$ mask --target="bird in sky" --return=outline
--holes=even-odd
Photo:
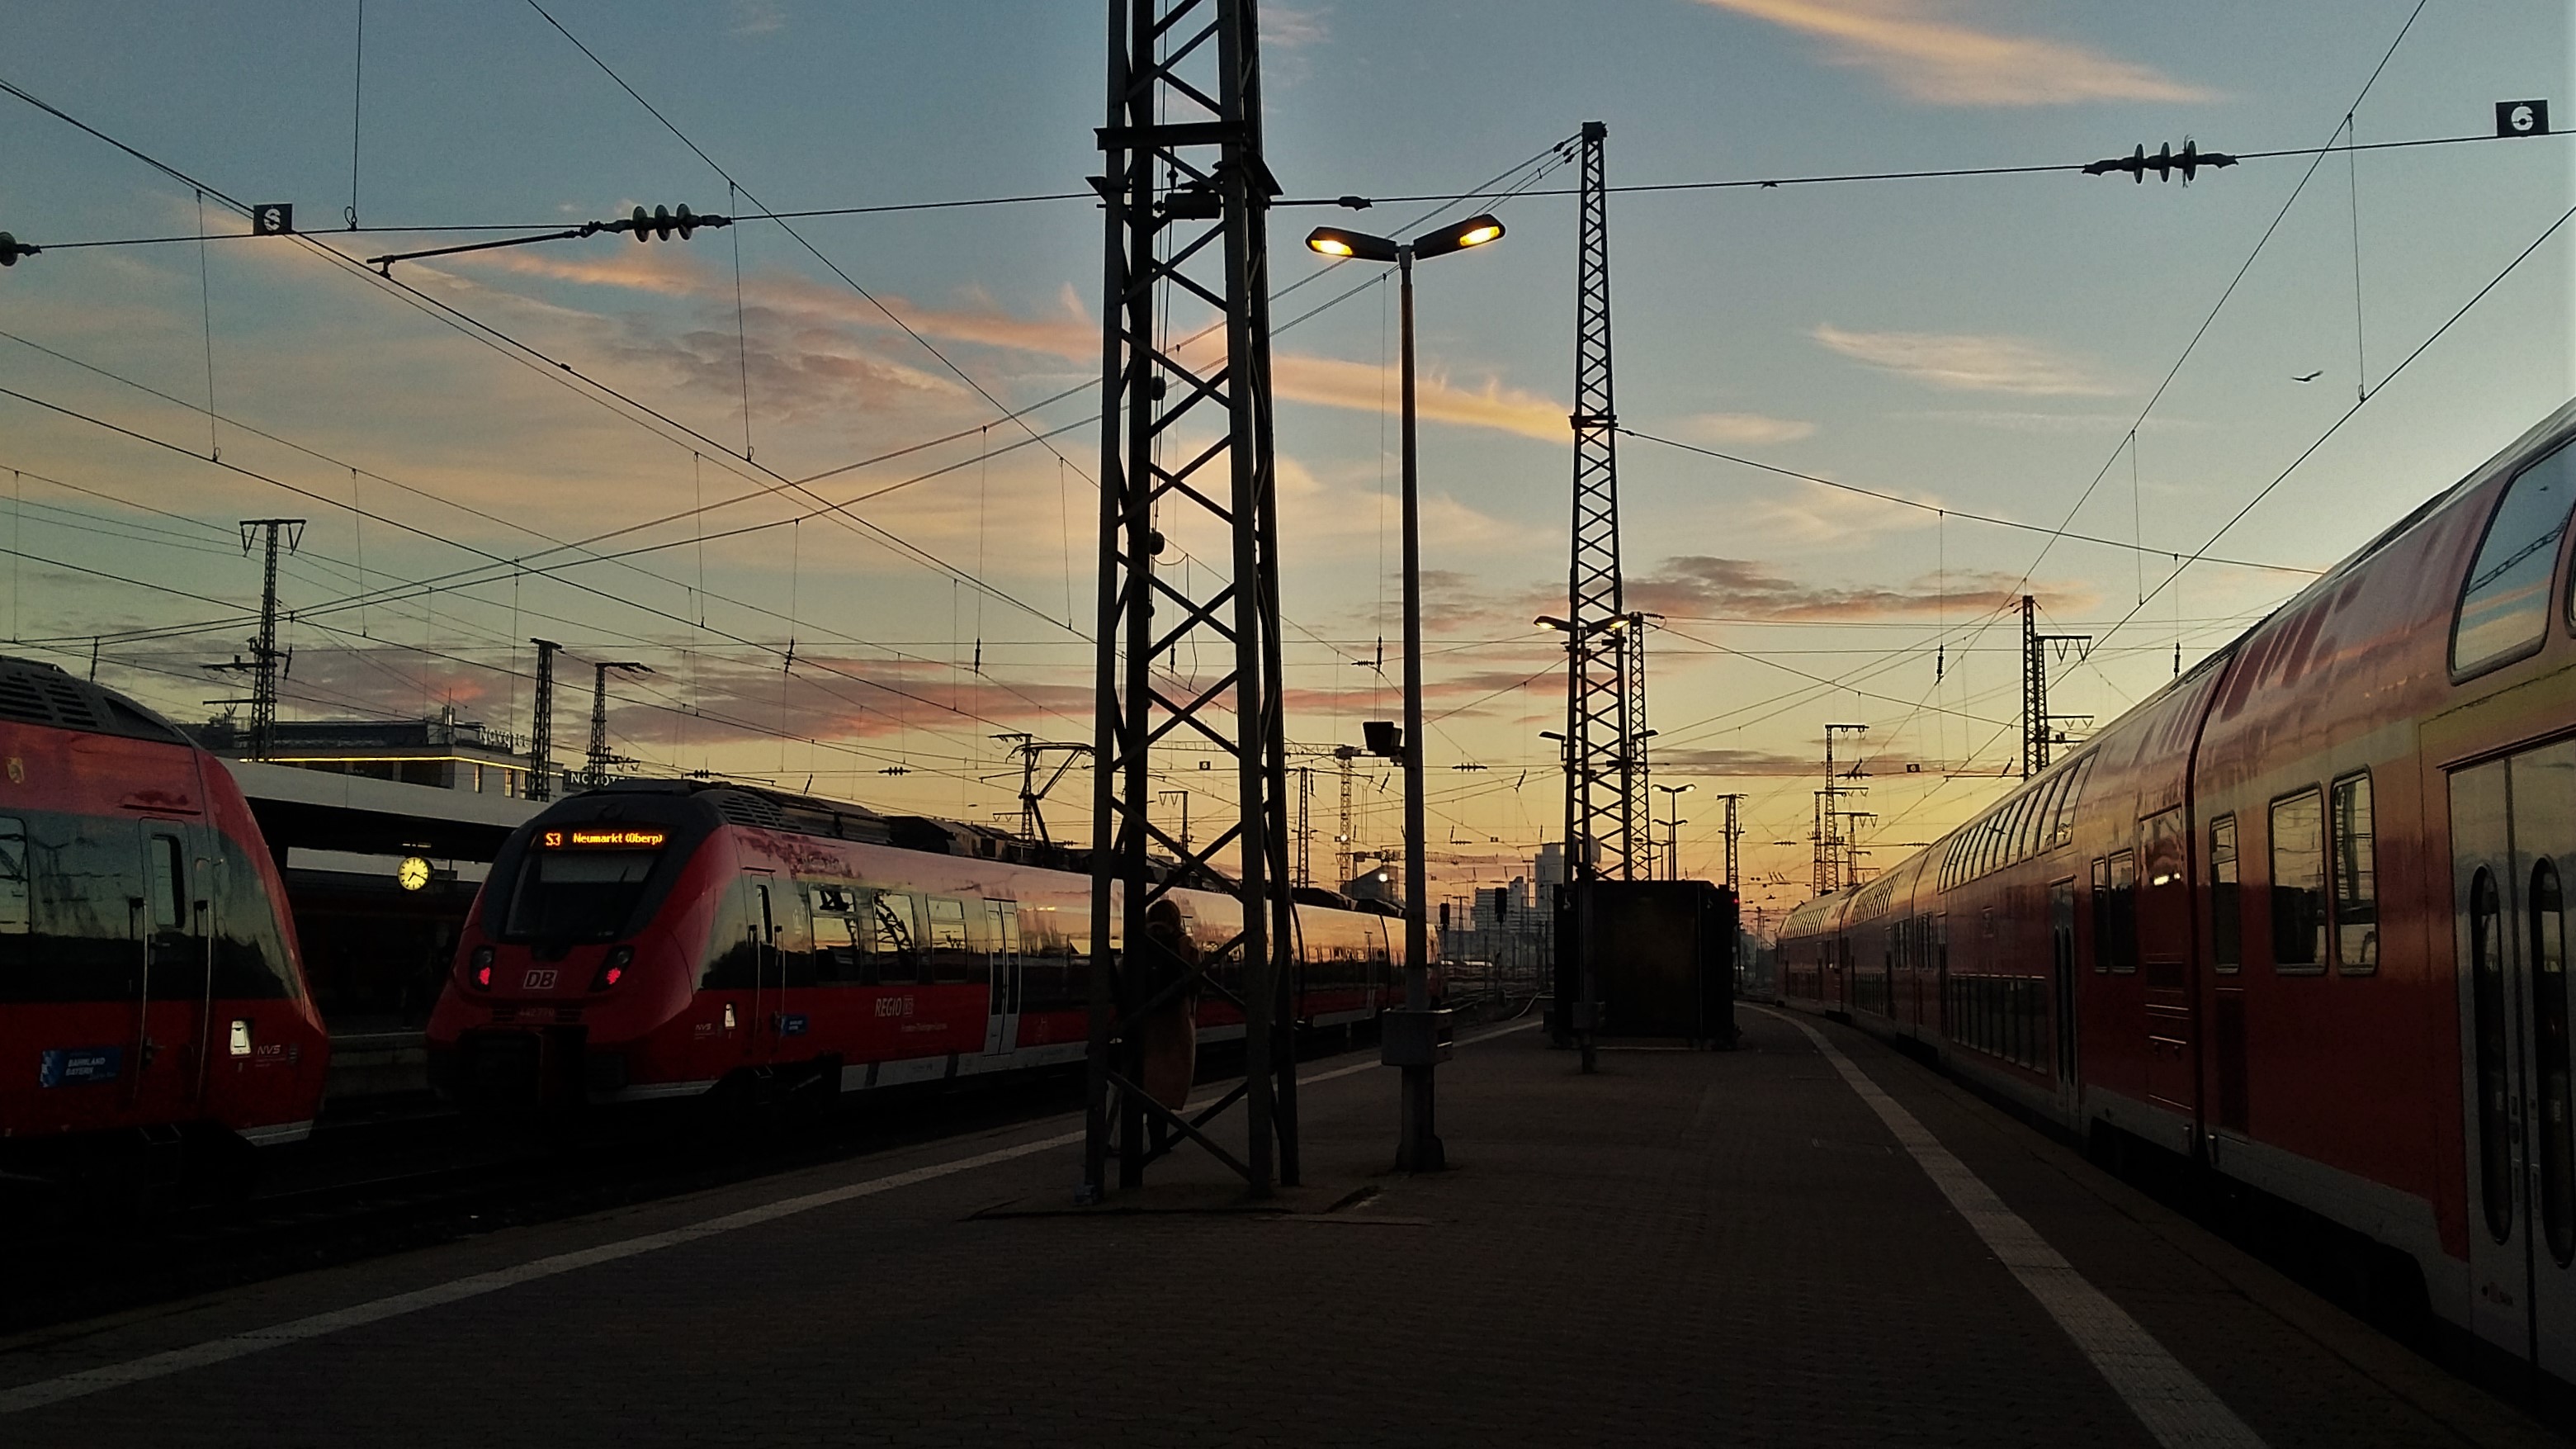
[[[2304,384],[2313,382],[2322,376],[2322,370],[2317,370],[2303,376],[2294,377],[2292,381]]]

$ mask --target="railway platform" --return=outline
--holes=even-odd
[[[1590,1078],[1523,1022],[1470,1030],[1441,1076],[1441,1125],[1454,1169],[1418,1178],[1392,1174],[1396,1074],[1356,1055],[1311,1063],[1302,1093],[1307,1186],[1264,1208],[1240,1208],[1184,1155],[1158,1167],[1154,1187],[1102,1210],[1070,1211],[1080,1123],[1066,1116],[558,1223],[505,1231],[0,1343],[0,1442],[183,1445],[1341,1444],[2512,1445],[2566,1442],[2101,1172],[2070,1151],[1864,1034],[1804,1015],[1747,1008],[1739,1052],[1607,1051]]]

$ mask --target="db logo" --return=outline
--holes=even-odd
[[[558,973],[555,969],[531,969],[526,973],[523,983],[525,989],[535,991],[553,989],[557,983]]]

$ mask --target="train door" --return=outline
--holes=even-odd
[[[2196,1025],[2191,986],[2191,953],[2194,904],[2188,858],[2189,833],[2184,809],[2176,806],[2141,822],[2143,850],[2137,879],[2136,946],[2141,963],[2147,1056],[2146,1092],[2150,1100],[2175,1109],[2197,1121]]]
[[[767,1061],[775,1055],[784,1002],[780,944],[781,927],[774,879],[766,872],[756,872],[749,878],[749,930],[752,936],[753,996],[744,1046],[745,1055],[757,1061]]]
[[[125,1102],[152,1121],[183,1118],[200,1076],[192,1056],[202,1034],[209,985],[203,921],[194,906],[199,904],[188,827],[180,822],[147,819],[138,823],[142,858],[141,895],[127,899],[138,958],[138,986]]]
[[[986,938],[991,944],[988,1027],[985,1049],[987,1053],[1007,1052],[1016,1046],[1022,998],[1022,982],[1019,935],[1015,902],[986,900],[983,905],[986,916]]]
[[[2571,1103],[2568,900],[2576,853],[2576,744],[2561,744],[2451,776],[2455,927],[2469,1141],[2473,1318],[2477,1333],[2563,1380],[2576,1379],[2576,1137],[2576,1103]]]
[[[2071,877],[2053,882],[2048,886],[2048,923],[2051,948],[2052,1033],[2056,1076],[2062,1090],[2071,1091],[2077,1080],[2077,1019],[2075,995],[2078,981],[2075,951],[2075,883]]]

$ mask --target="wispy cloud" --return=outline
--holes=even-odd
[[[1703,413],[1684,420],[1676,429],[1682,438],[1713,445],[1760,445],[1793,442],[1814,436],[1818,426],[1810,421],[1778,418],[1759,414],[1735,413]]]
[[[1324,10],[1313,8],[1272,5],[1264,7],[1260,19],[1260,37],[1264,50],[1297,50],[1323,44],[1330,38]]]
[[[764,35],[774,33],[784,27],[786,18],[780,0],[732,0],[733,32],[740,35]]]
[[[2118,59],[2079,43],[1987,29],[1941,17],[1943,7],[1924,0],[1700,0],[1710,6],[1755,18],[1823,40],[1831,63],[1870,70],[1911,100],[1950,106],[2036,106],[2098,101],[2198,102],[2214,98],[2212,91],[2174,79],[2150,66]]]
[[[2030,339],[1999,335],[1846,330],[1825,322],[1811,332],[1815,339],[1829,350],[1939,389],[2033,396],[2109,396],[2119,391],[2088,362]]]
[[[1627,584],[1631,604],[1675,617],[1850,621],[1930,616],[1942,611],[1960,617],[1981,609],[2002,607],[2016,598],[2014,576],[1989,572],[1959,571],[1942,578],[1924,576],[1899,584],[1845,586],[1801,582],[1774,572],[1760,562],[1711,556],[1676,556]]]
[[[1756,749],[1687,747],[1658,750],[1652,758],[1657,770],[1729,778],[1813,777],[1820,771],[1819,761],[1810,754],[1787,754]],[[1869,757],[1873,773],[1903,773],[1911,757],[1901,753],[1884,753]]]
[[[977,293],[967,293],[961,306],[931,307],[880,294],[885,312],[850,292],[789,274],[767,273],[744,279],[746,301],[812,322],[881,331],[894,328],[889,311],[915,332],[942,342],[967,342],[1092,364],[1099,356],[1100,326],[1068,285],[1060,294],[1055,311],[1034,318],[1010,312]],[[630,290],[677,299],[732,302],[732,276],[658,247],[591,257],[498,252],[476,258],[474,264],[557,281]],[[1478,386],[1462,385],[1436,369],[1426,369],[1419,381],[1416,406],[1425,420],[1509,432],[1555,444],[1570,436],[1563,402],[1489,378]],[[1376,365],[1282,351],[1273,357],[1273,391],[1281,399],[1372,413],[1393,405],[1390,382]],[[1211,335],[1196,350],[1213,359],[1223,339]],[[1187,346],[1179,349],[1185,359],[1197,355]]]
[[[2158,415],[2140,421],[2131,413],[2054,413],[2034,411],[1947,409],[1916,411],[1891,415],[1899,418],[2036,434],[2095,434],[2124,432],[2135,423],[2141,432],[2206,432],[2207,423]]]

